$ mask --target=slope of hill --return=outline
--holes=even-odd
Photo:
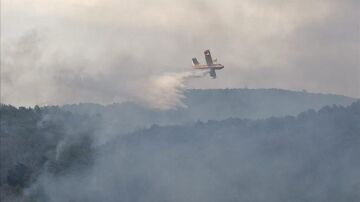
[[[222,120],[231,117],[256,119],[261,118],[267,118],[273,116],[278,116],[295,115],[306,110],[311,109],[317,110],[327,105],[348,105],[357,100],[356,99],[339,95],[327,94],[317,94],[313,93],[275,89],[209,89],[205,90],[189,90],[186,94],[185,104],[190,107],[185,110],[189,118],[194,117],[201,120]]]
[[[360,201],[360,159],[360,101],[348,107],[325,107],[317,112],[310,110],[302,113],[295,117],[291,116],[254,121],[234,118],[221,121],[200,122],[183,126],[154,127],[138,132],[118,141],[114,141],[105,147],[105,152],[95,166],[96,172],[91,172],[90,176],[98,176],[100,183],[107,189],[111,189],[113,184],[117,184],[122,192],[106,192],[115,198],[120,196],[127,201],[135,201],[138,196],[155,201],[268,201],[314,201],[319,202],[356,201]],[[102,193],[95,193],[91,196],[103,198]],[[91,183],[86,176],[81,183]],[[50,190],[64,187],[54,186]],[[69,179],[68,183],[74,186],[73,182]],[[72,194],[66,191],[63,195]]]
[[[183,101],[187,108],[180,108],[172,110],[162,110],[150,109],[131,103],[114,104],[105,106],[94,104],[87,104],[67,105],[61,108],[79,114],[101,115],[105,121],[103,125],[110,133],[114,131],[117,133],[127,133],[139,128],[149,127],[153,124],[164,125],[168,125],[190,123],[196,121],[221,120],[232,117],[237,118],[247,118],[251,119],[266,118],[274,116],[296,115],[301,112],[310,109],[317,110],[326,105],[349,105],[357,99],[343,96],[327,94],[319,94],[273,89],[212,89],[207,90],[189,90],[185,92],[185,97]],[[121,127],[121,131],[116,129]]]
[[[323,107],[319,111],[309,110],[294,116],[256,120],[230,118],[220,121],[207,121],[175,126],[162,126],[154,125],[147,129],[113,138],[104,145],[98,145],[98,138],[106,133],[101,126],[102,116],[74,114],[55,107],[29,109],[4,106],[0,107],[1,117],[1,201],[111,201],[195,201],[317,201],[360,201],[360,176],[358,171],[360,167],[360,101],[345,107],[341,106]]]

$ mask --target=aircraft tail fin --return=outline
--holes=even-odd
[[[197,59],[196,58],[192,58],[192,62],[194,66],[199,65],[199,63]]]

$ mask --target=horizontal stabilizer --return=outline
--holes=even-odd
[[[193,65],[199,65],[199,63],[197,59],[196,58],[192,58]]]

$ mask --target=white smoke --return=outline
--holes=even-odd
[[[36,29],[25,34],[18,39],[17,38],[4,44],[4,51],[1,62],[2,71],[1,80],[2,87],[1,102],[18,106],[51,105],[57,105],[87,102],[105,104],[118,103],[129,101],[140,104],[145,107],[165,110],[180,107],[186,107],[183,102],[185,85],[188,79],[205,76],[206,71],[187,71],[173,72],[180,69],[174,66],[168,73],[160,62],[154,63],[135,53],[128,58],[120,51],[121,47],[116,46],[112,47],[115,51],[110,54],[102,49],[96,49],[92,54],[75,45],[62,50],[58,49],[55,43],[48,34],[40,34]],[[144,68],[144,65],[152,65]],[[139,58],[131,59],[138,56]],[[149,71],[155,69],[156,71]]]
[[[157,76],[153,76],[149,78],[146,82],[144,82],[141,88],[145,89],[142,94],[137,95],[136,98],[142,103],[153,108],[164,110],[170,109],[174,109],[180,107],[187,107],[183,102],[186,82],[188,79],[204,77],[209,71],[195,70],[192,71],[188,71],[173,73],[165,73],[161,75]]]

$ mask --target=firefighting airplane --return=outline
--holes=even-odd
[[[225,67],[221,64],[215,63],[217,62],[216,58],[214,61],[212,58],[209,50],[205,50],[204,52],[206,61],[207,64],[199,64],[198,60],[196,58],[192,58],[193,66],[195,69],[199,69],[206,70],[204,69],[210,70],[209,72],[211,77],[214,79],[216,78],[216,75],[215,70],[219,70],[224,68]]]

